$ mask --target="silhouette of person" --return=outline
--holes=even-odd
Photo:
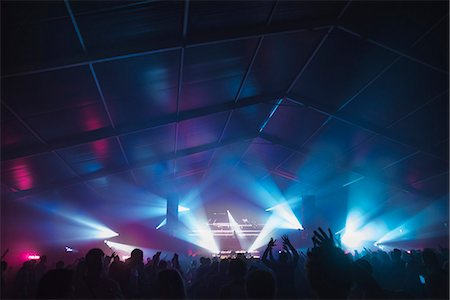
[[[75,298],[84,299],[122,299],[123,297],[120,288],[116,282],[110,279],[104,277],[103,271],[104,267],[104,253],[101,249],[96,248],[89,250],[85,257],[85,272],[82,276],[82,278],[76,282],[75,291]]]
[[[262,270],[255,270],[249,274],[246,281],[246,285],[247,295],[249,299],[274,299],[276,290],[275,280],[270,272]]]
[[[186,299],[186,293],[182,277],[181,276],[177,269],[167,269],[159,271],[157,278],[157,285],[156,283],[157,291],[157,297],[160,299]]]
[[[39,282],[36,295],[37,299],[73,299],[74,295],[73,278],[73,271],[65,269],[55,269],[49,271],[43,276]]]

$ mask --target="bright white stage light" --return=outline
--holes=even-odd
[[[266,211],[271,212],[276,216],[279,218],[278,226],[276,227],[287,229],[297,229],[301,230],[305,229],[303,227],[293,212],[291,208],[288,203],[284,202],[274,206],[267,209],[266,210]]]
[[[185,212],[190,211],[190,208],[188,208],[180,205],[178,206],[178,210],[179,214],[181,212]]]
[[[362,236],[361,238],[361,233],[357,232],[354,232],[350,230],[346,230],[343,235],[341,239],[342,243],[346,246],[350,248],[356,248],[360,247],[363,241]]]
[[[95,238],[101,239],[114,237],[119,236],[119,234],[105,227],[101,226],[96,226],[97,231],[98,230],[95,236]]]
[[[66,246],[65,248],[66,252],[71,252],[76,253],[79,251],[70,247]]]
[[[123,252],[129,253],[136,248],[140,248],[135,246],[120,243],[108,241],[109,240],[104,240],[105,244],[110,248],[116,250],[125,251]]]
[[[242,237],[243,235],[243,233],[239,225],[233,217],[229,211],[228,209],[227,212],[231,229],[236,233],[238,237]]]
[[[156,228],[157,230],[161,228],[162,226],[166,225],[167,219],[165,218]]]

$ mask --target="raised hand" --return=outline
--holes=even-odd
[[[275,240],[272,238],[271,238],[268,244],[269,249],[270,248],[272,248],[277,245],[274,243],[277,241]]]
[[[287,235],[283,235],[282,237],[283,245],[289,245],[290,243],[289,239]]]
[[[329,227],[328,230],[329,235],[326,234],[321,227],[320,228],[319,226],[318,231],[314,230],[314,235],[312,238],[312,242],[313,240],[314,247],[333,247],[335,246],[335,242],[333,237],[333,233],[331,231]]]

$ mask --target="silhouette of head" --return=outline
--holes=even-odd
[[[104,253],[101,249],[97,248],[93,248],[86,254],[85,261],[86,265],[87,273],[92,276],[100,276],[102,272],[103,268],[104,257]]]
[[[275,281],[271,273],[263,270],[255,270],[248,275],[246,283],[247,295],[249,299],[273,299],[275,296]]]
[[[161,299],[185,299],[186,295],[184,286],[183,281],[179,272],[175,269],[168,269],[158,272],[157,284],[156,283],[158,298]]]
[[[229,273],[232,278],[241,278],[245,277],[246,271],[246,264],[243,260],[235,258],[236,259],[232,259],[229,264]]]
[[[400,261],[401,257],[401,251],[399,249],[395,248],[391,253],[391,257],[392,261]]]
[[[227,272],[229,263],[229,260],[227,259],[222,259],[221,261],[220,259],[219,266],[219,273],[223,274]]]
[[[47,258],[46,255],[44,255],[40,257],[39,261],[42,263],[46,263],[47,262]]]
[[[432,249],[426,248],[422,253],[422,255],[423,261],[426,267],[430,269],[434,269],[439,268],[439,264],[438,259],[436,254]]]
[[[56,263],[56,269],[63,269],[64,267],[64,261],[60,260]]]
[[[167,268],[167,262],[165,260],[161,260],[159,263],[158,268],[160,270],[168,269]]]
[[[36,295],[37,299],[68,299],[72,298],[73,294],[72,277],[72,271],[65,269],[56,269],[49,271],[43,276],[39,282]]]
[[[137,249],[132,250],[130,258],[132,263],[143,263],[143,256],[144,258],[143,251],[141,249]]]

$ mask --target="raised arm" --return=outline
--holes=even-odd
[[[296,266],[299,260],[299,255],[298,253],[291,243],[287,235],[283,235],[282,237],[283,243],[290,251],[292,255],[293,260],[292,261],[293,264]]]
[[[267,267],[272,268],[273,266],[273,260],[272,249],[275,245],[275,240],[272,238],[271,238],[264,252],[262,257],[262,261]],[[267,259],[267,256],[270,255],[270,260]]]

